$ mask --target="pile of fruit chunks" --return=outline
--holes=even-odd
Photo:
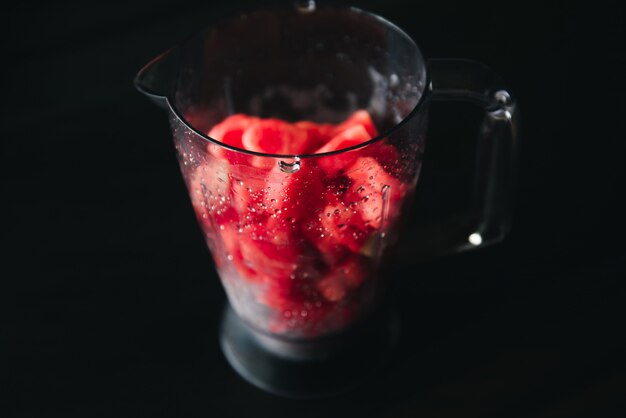
[[[390,174],[399,157],[395,147],[383,140],[373,142],[361,148],[326,156],[301,158],[299,171],[284,173],[278,165],[279,158],[256,156],[209,144],[208,151],[216,160],[229,162],[225,166],[249,165],[255,175],[244,178],[214,167],[209,163],[198,166],[192,174],[189,187],[196,214],[206,234],[221,244],[223,263],[230,263],[240,278],[257,289],[256,302],[275,312],[268,326],[270,332],[309,336],[340,328],[350,323],[363,309],[364,298],[362,290],[373,272],[377,257],[373,250],[386,218],[394,218],[398,213],[408,186]],[[273,118],[261,118],[240,114],[230,116],[209,130],[208,136],[232,147],[268,154],[295,155],[328,153],[363,144],[379,134],[367,110],[357,110],[340,124],[318,124],[307,120],[291,123]],[[216,256],[217,267],[221,269],[220,256]]]

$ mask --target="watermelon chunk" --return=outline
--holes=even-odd
[[[239,175],[231,178],[230,187],[232,205],[236,210],[240,218],[243,223],[256,222],[267,217],[266,211],[263,206],[265,181],[264,177],[256,177],[251,175],[243,177]]]
[[[242,137],[245,130],[251,125],[259,121],[259,118],[249,116],[242,114],[235,114],[228,117],[218,124],[213,127],[208,133],[208,136],[225,144],[239,148],[244,148],[242,141]]]
[[[399,180],[388,174],[373,157],[360,157],[346,170],[346,174],[353,182],[349,190],[344,196],[344,203],[354,209],[362,218],[368,226],[378,230],[382,224],[384,204],[389,208],[387,214],[391,219],[399,213],[401,201],[407,191],[407,186]],[[387,202],[383,202],[386,196]]]
[[[323,153],[335,151],[355,146],[367,141],[371,138],[364,127],[360,125],[355,125],[339,132],[334,135],[331,140],[317,150],[316,153]]]
[[[308,137],[307,132],[296,128],[288,123],[278,119],[263,119],[249,125],[245,130],[241,138],[243,147],[248,150],[258,152],[270,154],[300,154],[304,152],[308,144]]]
[[[323,153],[335,151],[358,145],[369,140],[370,136],[362,125],[356,125],[342,131],[337,134],[328,142],[316,151],[316,153]],[[359,150],[344,153],[326,157],[320,157],[318,163],[321,168],[329,175],[334,175],[346,169],[359,155]]]
[[[328,268],[333,268],[343,260],[351,251],[339,240],[340,236],[331,232],[322,224],[321,220],[324,215],[320,212],[319,214],[315,214],[301,226],[303,235],[318,251],[322,260]]]
[[[220,236],[226,253],[225,256],[227,262],[231,262],[239,275],[244,278],[253,282],[258,282],[263,280],[263,276],[261,275],[245,261],[241,250],[239,234],[232,223],[224,228],[220,228],[219,235]],[[217,262],[220,258],[216,257]],[[217,267],[221,267],[219,263]]]
[[[313,153],[320,147],[326,143],[330,138],[335,127],[333,124],[318,124],[308,121],[295,122],[293,126],[298,129],[305,132],[307,135],[307,143],[303,153]]]
[[[299,171],[292,174],[283,173],[278,166],[273,169],[268,176],[266,182],[265,205],[272,216],[281,217],[290,222],[301,222],[311,214],[321,210],[324,204],[323,198],[324,194],[323,173],[311,160],[302,160]]]
[[[269,280],[278,281],[288,280],[290,276],[298,266],[299,249],[283,246],[276,245],[271,242],[260,239],[254,239],[245,233],[238,236],[240,249],[243,258],[251,268],[267,277]]]
[[[269,286],[260,301],[269,306],[275,310],[277,314],[270,323],[270,331],[277,333],[284,333],[296,330],[303,335],[315,335],[318,328],[321,328],[332,312],[333,304],[327,302],[315,287],[312,282],[298,281],[289,287]]]
[[[365,280],[369,273],[369,263],[367,258],[357,255],[353,255],[336,268],[331,270],[326,276],[317,282],[317,288],[327,301],[333,302],[337,302],[345,298],[351,292],[358,288]]]
[[[378,136],[378,132],[372,119],[368,111],[362,109],[354,112],[350,117],[340,124],[336,126],[331,135],[336,135],[355,126],[362,126],[366,131],[369,139],[373,138]]]
[[[383,168],[386,172],[393,172],[400,162],[400,155],[394,145],[382,141],[369,145],[366,149],[363,156],[373,157]]]
[[[194,210],[198,219],[203,226],[210,226],[212,217],[218,225],[233,221],[237,219],[237,214],[233,209],[230,203],[229,179],[226,167],[223,165],[213,165],[201,164],[190,174],[189,185],[189,192]]]
[[[266,220],[244,225],[239,236],[240,246],[243,255],[248,264],[265,276],[268,281],[289,285],[294,278],[301,277],[312,279],[320,276],[320,268],[324,267],[320,263],[318,253],[303,237],[296,225],[282,217],[276,216],[270,216]]]
[[[228,117],[214,127],[208,132],[208,136],[225,144],[242,149],[244,148],[242,141],[242,137],[245,130],[251,125],[259,121],[259,118],[249,116],[242,114],[235,114]],[[227,149],[210,142],[207,146],[207,152],[216,158],[217,162],[224,160],[228,161],[230,164],[251,165],[252,156],[246,154],[241,152]]]
[[[358,252],[370,233],[360,213],[339,200],[335,203],[326,205],[319,218],[322,232],[316,238],[316,245],[327,251],[334,245],[338,244],[348,249],[353,252]],[[330,243],[322,245],[321,241],[329,241]]]

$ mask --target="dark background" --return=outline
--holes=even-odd
[[[512,233],[502,245],[419,264],[404,260],[387,270],[392,282],[390,297],[401,311],[401,342],[390,365],[352,393],[321,401],[293,401],[268,395],[243,382],[227,365],[217,343],[217,325],[225,297],[199,231],[180,176],[165,115],[134,90],[131,82],[136,71],[152,57],[228,11],[254,2],[201,5],[184,1],[137,1],[120,6],[67,1],[45,6],[23,3],[3,11],[2,190],[2,306],[0,346],[0,415],[11,417],[69,416],[270,417],[368,416],[383,417],[620,417],[625,415],[626,371],[624,360],[625,275],[624,212],[624,14],[617,4],[545,2],[540,6],[520,2],[408,1],[355,1],[351,3],[383,15],[413,35],[427,57],[468,57],[487,63],[507,80],[523,111],[523,136]],[[435,150],[460,159],[444,142],[456,133],[452,118],[464,114],[461,108],[434,107],[423,181],[433,189],[447,184],[444,159]]]

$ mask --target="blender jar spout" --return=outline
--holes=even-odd
[[[168,100],[173,90],[178,69],[179,61],[179,47],[173,47],[153,59],[138,72],[134,79],[135,88],[149,98],[160,107],[164,108],[168,108]]]

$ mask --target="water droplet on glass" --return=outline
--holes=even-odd
[[[310,13],[314,12],[316,8],[316,4],[314,0],[298,0],[295,2],[295,6],[298,11],[302,13]]]
[[[389,81],[390,85],[390,87],[394,88],[398,86],[399,80],[398,76],[394,73],[395,74],[391,74]]]

